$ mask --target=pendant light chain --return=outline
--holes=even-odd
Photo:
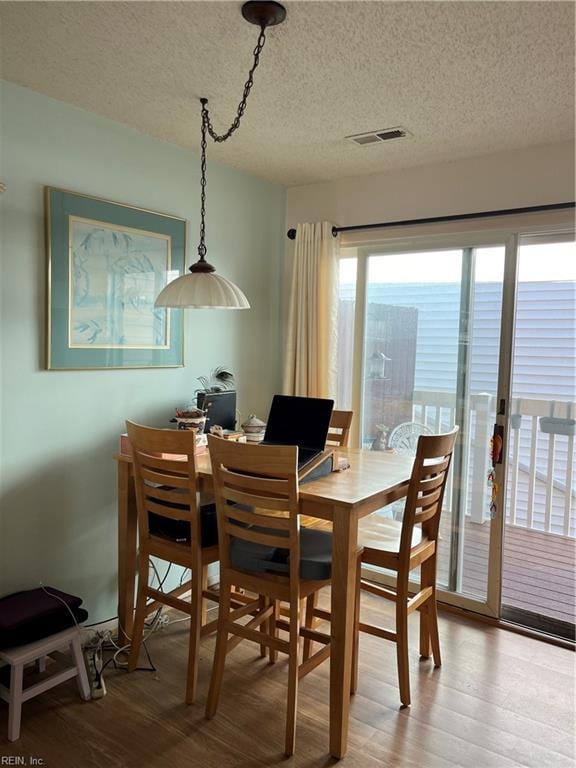
[[[206,194],[206,156],[207,140],[206,136],[207,130],[207,122],[206,118],[207,112],[205,104],[207,100],[201,98],[202,106],[202,120],[201,143],[201,205],[200,242],[198,248],[198,253],[201,261],[204,262],[206,253],[205,238],[205,216]]]
[[[260,34],[253,52],[253,64],[249,72],[248,77],[244,86],[243,96],[238,106],[236,117],[228,130],[222,134],[217,134],[212,125],[208,110],[204,107],[206,126],[209,134],[214,141],[218,143],[224,142],[239,128],[241,120],[246,108],[248,98],[253,85],[253,80],[255,72],[259,64],[261,54],[266,40],[265,27],[261,27]]]
[[[205,236],[206,181],[206,165],[207,133],[216,143],[224,143],[238,129],[246,108],[248,98],[254,83],[254,75],[259,63],[261,54],[266,40],[265,27],[262,26],[253,54],[253,63],[244,86],[243,96],[238,106],[236,116],[229,129],[224,134],[217,134],[212,125],[207,105],[208,99],[204,98],[200,99],[202,107],[201,154],[201,205],[200,242],[198,248],[199,260],[204,268],[202,271],[208,271],[209,266],[205,260],[206,253]],[[194,270],[194,265],[189,270],[199,272],[198,267]],[[214,271],[212,266],[209,271]]]

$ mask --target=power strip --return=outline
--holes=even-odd
[[[96,699],[103,698],[106,694],[106,688],[102,672],[103,668],[102,654],[101,647],[91,650],[84,649],[84,657],[90,683],[91,693],[91,698]]]
[[[81,626],[82,638],[82,644],[83,648],[92,648],[96,646],[102,641],[102,637],[105,636],[105,641],[107,642],[111,639],[117,637],[119,628],[117,619],[113,619],[102,623],[92,627],[87,627]]]

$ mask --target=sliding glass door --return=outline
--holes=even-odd
[[[576,252],[572,236],[553,226],[545,235],[510,230],[492,234],[404,240],[343,250],[340,274],[340,302],[338,406],[356,412],[353,432],[356,444],[370,450],[414,453],[419,434],[447,431],[456,423],[460,426],[442,517],[438,579],[441,597],[445,602],[566,635],[573,632],[576,521],[574,507],[575,492],[574,445],[576,434],[575,354],[576,342]],[[398,520],[402,518],[403,504],[399,502],[375,514]],[[490,443],[494,434],[502,438],[502,451],[493,467]],[[390,574],[375,570],[370,577],[386,582]]]
[[[576,246],[568,235],[522,237],[519,242],[517,288],[514,318],[510,407],[508,411],[508,457],[505,490],[506,506],[502,564],[502,614],[505,618],[542,630],[573,639],[576,572],[575,456],[576,412]]]
[[[340,376],[340,398],[345,406],[359,401],[358,441],[364,448],[413,454],[419,434],[447,431],[456,423],[461,427],[443,511],[439,559],[439,587],[451,593],[453,601],[465,605],[470,598],[487,605],[491,535],[490,490],[486,483],[489,470],[489,445],[496,414],[501,313],[505,247],[502,243],[485,247],[466,246],[432,250],[373,250],[342,261],[340,293],[342,324],[340,342],[340,371],[355,371],[355,376]],[[398,503],[375,514],[397,519],[401,518],[403,505]],[[360,353],[354,362],[354,339],[362,338]],[[358,299],[363,305],[363,311],[358,312]]]

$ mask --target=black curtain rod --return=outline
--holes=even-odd
[[[458,221],[462,220],[487,218],[517,214],[532,213],[565,209],[576,208],[576,202],[559,203],[537,206],[495,210],[453,215],[387,222],[363,225],[356,225],[332,228],[332,235],[336,237],[341,232],[359,231],[413,225]],[[288,229],[287,237],[293,241],[296,237],[296,228]]]

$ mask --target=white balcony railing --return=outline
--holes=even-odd
[[[512,400],[508,453],[508,474],[506,486],[507,510],[506,523],[510,525],[576,538],[574,471],[574,452],[576,403],[572,402],[527,398],[516,398]],[[481,523],[489,519],[490,491],[487,480],[490,464],[489,450],[495,415],[495,396],[485,393],[470,395],[467,434],[463,454],[463,496],[466,500],[466,512],[472,522]],[[435,432],[443,431],[455,423],[455,393],[420,390],[413,393],[413,420],[429,427]]]

